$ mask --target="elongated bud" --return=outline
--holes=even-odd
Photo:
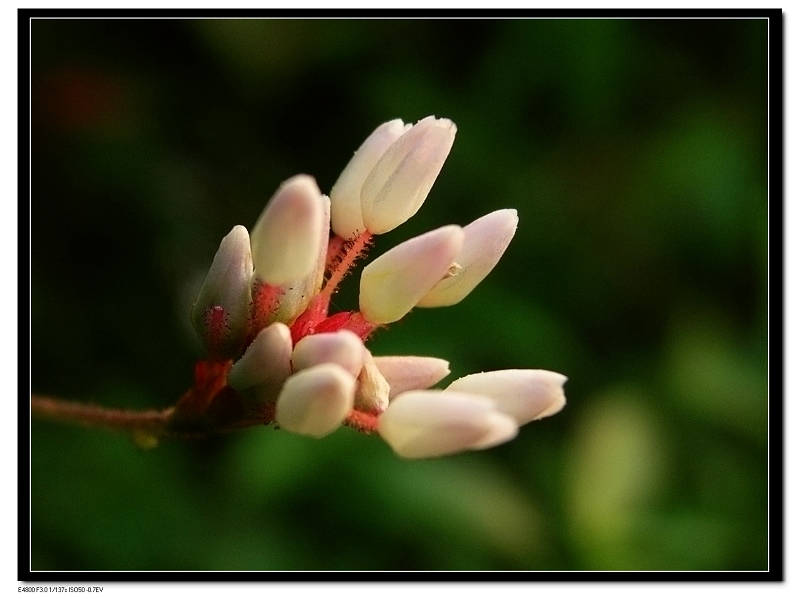
[[[278,305],[274,313],[274,319],[283,322],[291,322],[308,307],[311,300],[321,288],[325,270],[329,233],[330,213],[331,201],[326,195],[321,196],[323,216],[323,225],[320,231],[319,250],[316,264],[308,276],[297,281],[283,285]]]
[[[355,398],[355,407],[363,411],[374,413],[379,413],[384,411],[389,403],[389,396],[390,388],[389,384],[378,368],[373,357],[369,351],[365,349],[364,354],[363,367],[358,376],[358,385]]]
[[[336,364],[321,364],[294,374],[286,382],[278,398],[276,406],[276,422],[282,428],[290,432],[315,437],[322,437],[336,430],[353,407],[356,379],[352,375]]]
[[[324,363],[333,363],[339,365],[354,376],[358,376],[364,361],[365,348],[360,337],[351,331],[343,330],[332,333],[321,333],[304,337],[296,344],[292,356],[292,365],[295,372]]]
[[[253,272],[249,234],[244,226],[236,226],[223,238],[191,311],[191,319],[195,329],[209,352],[214,355],[229,357],[235,356],[244,343],[248,330],[248,317],[251,298],[251,284]]]
[[[361,193],[361,206],[364,226],[373,234],[380,234],[394,229],[415,214],[425,200],[441,170],[454,142],[457,127],[451,120],[430,116],[421,120],[402,135],[389,147],[377,162],[362,186]]]
[[[410,356],[376,356],[373,361],[390,386],[389,399],[405,391],[426,389],[436,384],[450,373],[449,364],[446,360],[432,357]]]
[[[496,410],[491,399],[469,394],[445,391],[411,391],[397,395],[379,419],[378,432],[399,456],[409,458],[425,458],[442,456],[469,450],[483,449],[506,442],[516,436],[518,428],[513,418]]]
[[[362,215],[361,200],[361,190],[366,179],[378,161],[390,145],[412,126],[406,125],[398,118],[381,125],[364,141],[340,175],[330,192],[331,202],[331,227],[334,233],[345,239],[353,239],[363,233],[366,229]]]
[[[467,375],[451,383],[445,390],[477,394],[491,397],[496,403],[498,409],[514,418],[519,425],[554,414],[562,409],[566,402],[563,386],[567,379],[564,375],[546,370],[501,370]]]
[[[410,311],[417,303],[446,273],[461,248],[464,234],[460,227],[450,225],[429,232],[406,241],[393,248],[368,265],[362,272],[360,284],[360,309],[365,318],[372,323],[383,324],[397,321]]]
[[[248,395],[256,396],[259,401],[270,401],[275,399],[283,384],[291,373],[291,356],[292,350],[290,329],[283,323],[273,323],[259,332],[244,354],[232,367],[228,375],[228,384],[239,393],[252,390]]]
[[[436,307],[453,305],[465,298],[494,268],[507,248],[516,231],[518,220],[517,211],[513,209],[506,209],[493,212],[478,219],[463,228],[465,237],[462,248],[455,260],[455,266],[452,275],[442,280],[418,302],[418,307]]]
[[[319,190],[313,178],[306,175],[298,175],[283,183],[264,209],[252,231],[251,242],[255,275],[260,279],[272,285],[282,285],[306,278],[313,270],[319,258],[321,233],[324,228],[324,204]]]

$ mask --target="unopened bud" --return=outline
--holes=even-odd
[[[411,125],[405,125],[399,118],[379,125],[363,143],[355,153],[331,189],[331,227],[334,233],[345,239],[353,239],[363,233],[366,229],[362,215],[361,198],[361,190],[366,179],[387,148],[405,132]]]
[[[496,402],[498,409],[514,418],[519,425],[554,414],[562,409],[566,402],[563,386],[567,379],[564,375],[546,370],[505,370],[471,374],[458,379],[449,385],[445,390],[477,394],[490,397]]]
[[[493,212],[478,219],[463,228],[464,234],[464,242],[460,251],[455,260],[456,268],[452,269],[450,275],[442,280],[417,303],[418,307],[436,307],[453,305],[465,298],[494,268],[507,248],[515,233],[518,221],[517,211],[513,209],[506,209]]]
[[[277,308],[274,313],[274,319],[283,322],[291,322],[308,307],[311,300],[319,291],[322,285],[325,269],[329,236],[330,209],[331,205],[330,199],[322,194],[321,199],[323,214],[323,226],[320,230],[319,252],[315,266],[307,276],[297,281],[285,284],[282,286]]]
[[[373,361],[390,386],[389,399],[405,391],[426,389],[436,384],[450,373],[449,364],[446,360],[432,357],[412,356],[376,356]]]
[[[325,206],[318,188],[313,178],[306,175],[298,175],[283,183],[267,204],[252,231],[251,241],[255,274],[259,279],[273,285],[281,285],[304,279],[314,270],[319,258],[321,233],[325,227]]]
[[[385,152],[377,162],[362,186],[361,193],[361,206],[364,226],[373,234],[381,234],[396,228],[416,213],[425,200],[441,170],[453,144],[456,132],[455,124],[447,119],[430,116],[421,120],[398,138]]]
[[[191,319],[195,329],[209,352],[215,356],[234,357],[244,343],[248,330],[248,319],[251,297],[251,284],[253,272],[249,234],[244,226],[236,226],[222,240],[205,279],[192,308]]]
[[[409,458],[425,458],[442,456],[469,450],[484,449],[508,441],[517,435],[518,427],[513,418],[496,410],[493,401],[476,395],[446,391],[410,391],[396,396],[379,420],[378,432],[399,456]]]
[[[282,428],[290,432],[315,437],[322,437],[336,430],[353,407],[356,379],[352,375],[336,364],[321,364],[294,374],[287,380],[278,398],[276,406],[276,423]]]
[[[296,345],[292,354],[292,365],[295,372],[324,363],[333,363],[339,365],[354,376],[358,376],[363,364],[366,350],[360,337],[348,330],[342,330],[332,333],[320,333],[303,337]]]
[[[450,225],[429,232],[406,241],[393,248],[368,265],[362,272],[360,286],[360,309],[365,318],[372,323],[383,324],[397,321],[410,311],[417,303],[445,274],[461,248],[464,233],[460,227]]]
[[[275,399],[283,384],[291,373],[291,360],[292,347],[290,329],[283,323],[274,323],[260,331],[243,355],[232,367],[228,375],[228,384],[239,393],[245,392],[256,397],[260,401],[270,401]]]

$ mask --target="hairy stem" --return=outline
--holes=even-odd
[[[372,235],[369,231],[364,231],[361,235],[350,240],[343,242],[336,238],[331,242],[331,246],[338,250],[338,254],[333,259],[329,260],[329,277],[322,289],[320,295],[329,299],[337,288],[340,283],[356,260],[369,245]]]
[[[164,434],[173,409],[137,411],[105,408],[100,406],[63,400],[58,398],[38,395],[31,395],[31,411],[32,415],[59,421],[68,422],[89,426],[117,429],[135,430],[151,432],[157,434]]]

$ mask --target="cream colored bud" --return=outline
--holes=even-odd
[[[321,333],[307,336],[298,341],[292,353],[292,367],[295,372],[324,363],[333,363],[339,365],[354,376],[358,376],[364,361],[365,348],[360,337],[349,330],[342,330],[331,333]]]
[[[469,450],[484,449],[509,441],[517,435],[518,427],[513,418],[496,410],[492,400],[475,395],[455,392],[430,391],[411,391],[397,395],[379,419],[378,432],[399,456],[409,458],[426,458],[442,456]]]
[[[436,307],[453,305],[465,298],[494,268],[507,248],[516,231],[518,221],[517,210],[505,209],[493,212],[478,219],[463,228],[465,237],[462,248],[455,260],[456,267],[448,277],[443,279],[417,303],[419,307]]]
[[[282,428],[293,433],[321,438],[337,429],[352,409],[357,379],[338,365],[329,363],[315,366],[292,375],[286,382],[278,398],[276,406],[276,422]]]
[[[362,369],[358,376],[358,386],[356,391],[355,406],[361,410],[373,413],[378,413],[384,411],[389,403],[389,398],[390,388],[389,384],[378,368],[373,357],[369,351],[365,349]]]
[[[291,322],[307,308],[311,300],[319,291],[322,285],[325,270],[329,237],[330,210],[331,204],[330,200],[326,195],[321,196],[323,211],[323,226],[320,231],[319,252],[315,266],[308,276],[300,280],[282,285],[282,291],[277,308],[274,314],[275,320],[283,322]]]
[[[248,331],[248,320],[251,298],[251,286],[253,271],[249,234],[245,227],[237,225],[222,240],[192,308],[191,319],[195,329],[209,352],[229,357],[234,356],[243,345]],[[209,311],[217,307],[222,309],[222,325],[220,330],[210,331]]]
[[[412,356],[376,356],[373,361],[390,386],[389,399],[405,391],[426,389],[436,384],[450,373],[449,364],[446,360],[432,357]]]
[[[531,421],[555,414],[563,408],[566,402],[563,386],[567,379],[564,375],[546,370],[503,370],[468,375],[458,379],[449,385],[445,390],[477,394],[490,397],[496,402],[499,410],[513,417],[521,425]]]
[[[267,204],[252,231],[251,242],[255,275],[260,279],[272,285],[282,285],[303,279],[311,274],[317,264],[320,253],[320,241],[325,225],[325,203],[314,179],[306,175],[298,175],[283,183]]]
[[[364,268],[361,275],[359,303],[362,314],[372,323],[383,324],[397,321],[410,311],[417,303],[445,274],[461,248],[464,233],[460,227],[450,225],[429,232],[406,241],[391,249]]]
[[[390,145],[412,126],[406,125],[399,118],[379,125],[363,143],[355,153],[331,189],[331,227],[334,233],[345,239],[352,239],[363,233],[366,228],[363,221],[361,203],[361,192],[363,184],[375,165]]]
[[[282,386],[291,373],[291,365],[290,361],[292,349],[291,334],[289,329],[284,323],[274,323],[260,331],[243,355],[232,367],[228,375],[228,384],[239,393],[245,392],[261,401],[271,401],[275,399]]]
[[[364,226],[373,234],[381,234],[396,228],[416,213],[425,200],[441,170],[453,144],[456,132],[455,124],[447,119],[429,116],[417,123],[391,144],[377,162],[362,186],[361,193],[361,206]]]

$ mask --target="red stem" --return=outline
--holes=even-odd
[[[334,260],[330,267],[330,275],[319,295],[330,298],[355,261],[368,245],[373,235],[368,231],[364,231],[362,234],[355,238],[342,243],[335,238],[330,242],[332,247],[337,247],[341,246],[344,252],[340,259]]]
[[[156,410],[135,411],[106,408],[94,405],[68,401],[46,396],[31,395],[31,414],[56,420],[73,422],[87,426],[97,426],[115,429],[158,431],[164,430],[172,413],[172,407],[162,411]]]

